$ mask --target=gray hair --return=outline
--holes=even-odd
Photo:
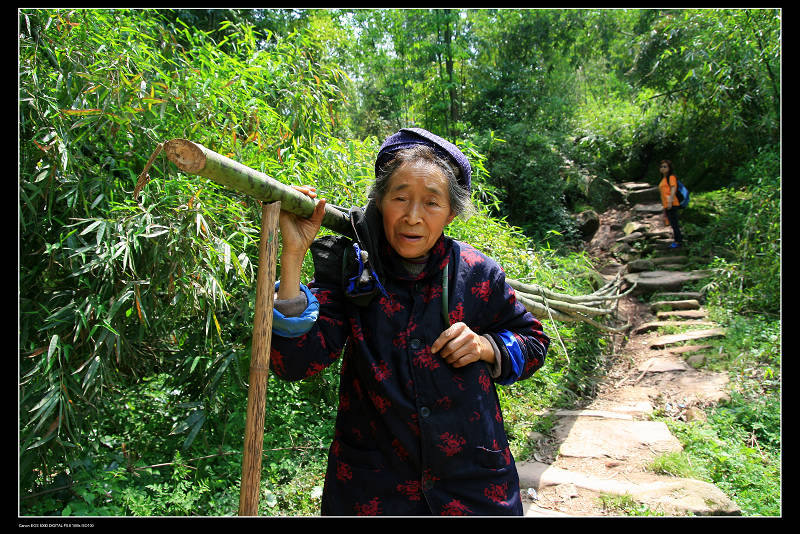
[[[458,216],[465,220],[472,216],[476,211],[471,201],[470,192],[459,184],[458,179],[461,170],[448,158],[440,156],[432,147],[420,144],[404,149],[398,150],[391,159],[377,169],[375,180],[368,191],[368,198],[373,199],[379,204],[386,192],[391,178],[396,170],[405,164],[425,164],[439,168],[447,179],[448,185],[451,210]]]

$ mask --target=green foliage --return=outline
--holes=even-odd
[[[778,315],[781,303],[781,187],[779,150],[768,147],[761,151],[751,160],[736,169],[731,185],[707,194],[695,195],[693,211],[685,225],[687,234],[700,250],[708,251],[717,274],[709,288],[713,299],[731,310],[744,313],[761,312]]]
[[[757,318],[780,311],[780,153],[777,143],[779,116],[780,14],[774,10],[229,10],[23,9],[19,15],[19,407],[21,512],[25,515],[235,515],[237,509],[261,207],[249,199],[175,170],[163,155],[156,158],[137,200],[132,195],[142,169],[159,142],[184,136],[290,184],[313,183],[331,203],[347,206],[363,203],[375,152],[383,136],[407,125],[421,125],[456,141],[472,160],[476,217],[453,222],[447,232],[496,258],[512,277],[577,294],[593,289],[585,253],[564,254],[550,246],[575,242],[567,207],[581,203],[583,173],[613,180],[650,179],[656,160],[669,156],[695,193],[683,220],[690,243],[712,255],[718,274],[710,288],[712,301],[729,309],[731,347],[707,358],[713,365],[736,370],[731,402],[713,412],[708,427],[685,426],[686,461],[726,488],[750,514],[775,515],[780,441],[780,334],[775,322]],[[316,515],[337,401],[337,364],[306,382],[269,380],[260,515]],[[529,414],[591,395],[605,368],[606,338],[585,325],[564,325],[541,318],[552,343],[545,367],[531,379],[498,392],[515,456],[522,460],[532,452],[525,433],[550,423]],[[611,501],[632,515],[649,512]],[[680,459],[660,469],[684,469]],[[307,260],[302,276],[313,275]]]
[[[650,510],[648,506],[638,502],[630,496],[626,495],[619,496],[615,495],[601,494],[599,499],[605,509],[612,511],[613,515],[636,516],[664,516],[664,512]]]
[[[160,12],[119,10],[65,11],[26,10],[20,13],[20,236],[25,249],[20,259],[20,404],[23,465],[46,464],[85,445],[89,412],[103,407],[103,396],[128,382],[165,372],[185,397],[183,419],[173,428],[188,449],[209,417],[223,415],[229,393],[219,386],[241,387],[249,352],[260,209],[255,203],[200,179],[179,175],[161,158],[156,160],[137,201],[131,194],[141,171],[157,143],[182,135],[236,158],[287,183],[307,182],[312,175],[333,203],[350,204],[362,191],[367,162],[376,142],[331,141],[344,74],[326,57],[330,28],[324,19],[309,24],[309,30],[266,42],[249,26],[241,25],[216,43],[214,34],[167,22]],[[31,484],[31,470],[23,470],[22,486]]]
[[[780,472],[780,458],[777,454],[760,451],[748,444],[746,435],[727,429],[726,435],[719,432],[726,427],[718,421],[713,421],[709,424],[680,424],[667,421],[670,430],[682,443],[686,457],[685,462],[692,462],[692,472],[701,479],[713,483],[732,498],[747,516],[760,515],[779,516],[781,508]]]

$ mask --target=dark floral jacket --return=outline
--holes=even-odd
[[[399,255],[384,247],[382,289],[368,305],[360,307],[344,296],[341,278],[318,273],[308,288],[319,303],[318,317],[308,331],[296,337],[272,336],[271,370],[279,377],[290,381],[310,377],[342,357],[338,411],[334,438],[330,448],[321,511],[323,515],[522,515],[518,474],[509,448],[494,382],[505,384],[528,378],[543,365],[549,342],[540,324],[515,298],[500,265],[471,246],[442,236],[433,248],[423,271],[414,277],[402,268]],[[449,265],[449,323],[462,321],[479,334],[490,334],[501,354],[501,374],[493,380],[484,361],[453,369],[429,348],[446,326],[442,312],[443,266]]]

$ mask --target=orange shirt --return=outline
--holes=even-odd
[[[669,175],[669,183],[666,178],[662,178],[662,179],[659,185],[661,199],[662,205],[665,210],[669,208],[668,204],[668,200],[670,193],[672,187],[677,188],[677,179],[675,175]],[[680,205],[680,204],[677,198],[677,193],[673,197],[672,207],[676,207]]]

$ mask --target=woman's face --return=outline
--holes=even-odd
[[[440,236],[445,226],[451,222],[455,215],[451,210],[447,177],[437,166],[423,163],[419,164],[407,163],[398,168],[390,178],[387,189],[379,205],[386,237],[390,244],[401,257],[408,259],[418,258],[427,254]]]
[[[662,175],[666,175],[669,171],[669,165],[666,163],[661,163],[659,168]]]

